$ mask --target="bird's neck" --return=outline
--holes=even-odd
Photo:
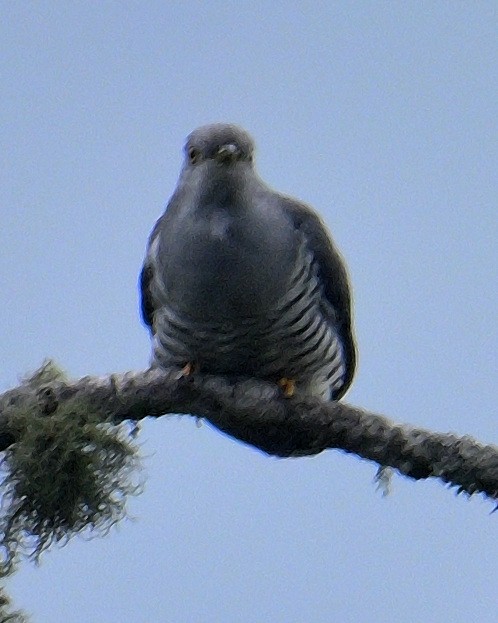
[[[229,209],[232,211],[244,210],[246,206],[245,197],[249,196],[247,189],[247,180],[244,172],[237,169],[226,169],[221,171],[217,171],[216,175],[208,176],[197,188],[197,197],[198,205],[208,209],[211,206],[220,209]]]

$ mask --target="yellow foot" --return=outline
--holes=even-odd
[[[181,369],[181,372],[182,376],[190,376],[194,371],[195,367],[193,363],[189,362]]]
[[[291,397],[295,394],[296,381],[293,379],[289,379],[285,377],[280,379],[277,383],[282,389],[285,396],[287,397]]]

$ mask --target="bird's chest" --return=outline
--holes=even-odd
[[[265,234],[264,230],[258,222],[252,222],[248,217],[231,215],[228,210],[206,210],[206,215],[192,224],[187,234],[182,236],[185,242],[181,251],[186,262],[192,265],[204,265],[211,270],[201,271],[201,276],[210,277],[210,273],[224,271],[235,277],[236,273],[233,269],[233,261],[240,267],[257,262],[257,253],[268,254],[272,246],[272,237]]]
[[[168,295],[171,303],[181,305],[190,313],[210,318],[224,316],[249,316],[261,313],[280,297],[287,286],[295,259],[294,232],[280,226],[270,219],[254,218],[245,214],[233,214],[228,209],[206,209],[204,216],[189,224],[188,230],[179,231],[173,239],[168,255],[170,264],[167,269]]]

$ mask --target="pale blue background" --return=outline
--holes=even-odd
[[[19,375],[37,367],[46,356],[53,356],[74,376],[143,368],[149,360],[149,340],[138,319],[136,281],[148,233],[175,186],[185,134],[201,123],[223,120],[241,123],[257,138],[260,174],[277,188],[310,202],[323,214],[348,261],[354,285],[360,367],[349,401],[405,421],[439,430],[471,434],[488,443],[497,441],[496,385],[497,127],[498,6],[496,2],[311,2],[3,1],[0,6],[0,213],[0,296],[1,389],[15,384]],[[136,522],[125,521],[105,539],[76,541],[45,556],[39,569],[26,562],[9,585],[16,602],[32,613],[34,623],[267,622],[495,622],[498,613],[497,520],[488,501],[458,497],[436,482],[413,482],[395,477],[393,495],[383,500],[372,483],[375,466],[335,451],[298,461],[269,458],[187,418],[175,417],[146,422],[140,439],[148,479],[144,494],[129,505]]]

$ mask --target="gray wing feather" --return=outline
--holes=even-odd
[[[152,289],[152,285],[156,268],[155,265],[155,258],[151,251],[154,247],[154,245],[159,234],[163,219],[164,214],[156,223],[149,237],[146,256],[144,262],[139,278],[140,302],[140,311],[142,319],[152,333],[154,333],[153,321],[156,305]]]

